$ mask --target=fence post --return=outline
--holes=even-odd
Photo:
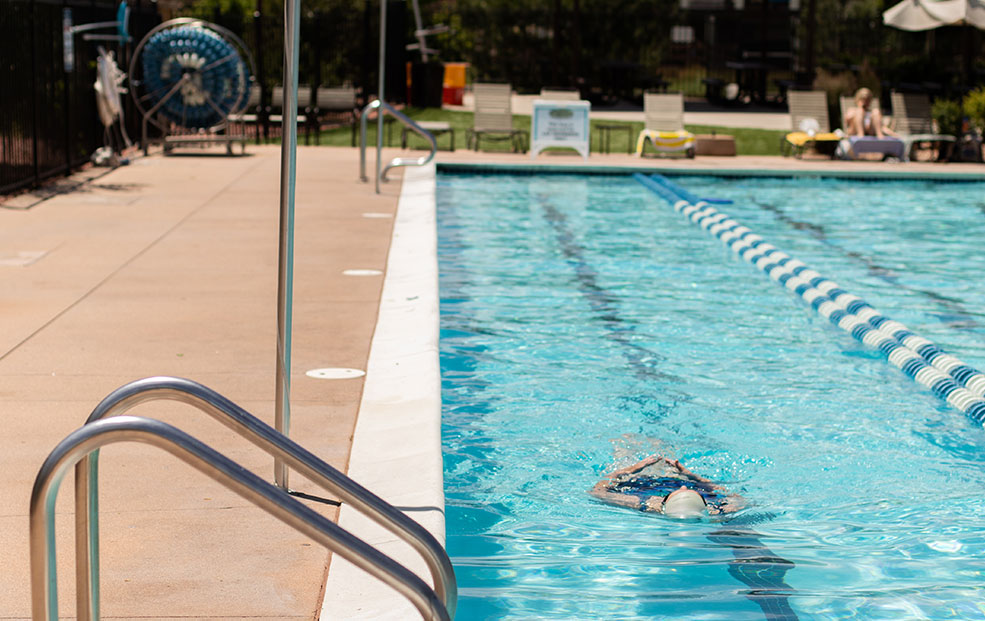
[[[36,31],[37,29],[36,0],[31,0],[30,6],[31,12],[30,38],[31,60],[31,85],[32,119],[32,158],[34,178],[33,184],[36,185],[40,183],[40,175],[38,151],[39,147],[38,136],[39,129],[37,81],[37,60]]]
[[[259,108],[257,111],[257,144],[261,144],[260,133],[260,127],[262,124],[263,136],[265,141],[268,137],[268,120],[266,112],[267,92],[265,81],[263,60],[264,56],[262,17],[262,0],[256,0],[254,15],[254,22],[255,54],[257,72],[256,81],[260,88],[260,97]]]
[[[63,70],[61,74],[64,84],[63,92],[65,131],[65,154],[66,174],[70,174],[72,167],[72,159],[71,122],[70,105],[71,101],[70,96],[71,78],[72,74]],[[68,7],[67,0],[62,0],[62,7],[63,11]]]

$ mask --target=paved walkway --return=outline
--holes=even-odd
[[[5,423],[0,438],[0,493],[6,501],[0,511],[0,548],[5,551],[0,581],[0,619],[30,618],[28,572],[28,502],[33,479],[49,450],[83,422],[93,407],[114,388],[137,378],[161,374],[184,376],[210,386],[269,422],[273,421],[279,148],[250,146],[248,157],[149,157],[95,179],[79,189],[21,210],[36,201],[25,195],[0,204],[0,405]],[[170,456],[142,446],[120,445],[104,449],[101,487],[103,615],[107,618],[318,618],[328,553]],[[365,368],[381,295],[381,276],[346,276],[343,269],[385,269],[400,182],[385,184],[382,196],[357,181],[358,155],[352,148],[300,148],[299,153],[293,359],[293,437],[332,465],[346,469],[363,379],[321,380],[305,376],[305,370],[326,367]],[[765,158],[640,159],[624,155],[592,156],[591,165],[740,169],[778,169],[982,173],[983,165],[859,162]],[[149,403],[133,412],[169,420],[268,479],[272,470],[270,458],[187,406]],[[66,481],[57,507],[61,610],[71,616],[74,606],[72,571],[72,485]],[[529,155],[441,152],[441,161],[529,163]],[[536,164],[583,165],[581,157],[543,154]],[[305,501],[334,520],[336,507],[316,501]],[[293,486],[309,494],[323,494],[297,478]]]
[[[113,389],[131,380],[158,374],[183,376],[210,386],[272,425],[274,396],[279,148],[250,148],[248,157],[149,157],[114,171],[74,192],[57,196],[26,210],[12,209],[24,196],[0,208],[0,399],[4,424],[0,439],[0,497],[0,545],[5,563],[0,576],[0,619],[28,619],[30,612],[28,573],[28,503],[33,479],[50,449],[85,420],[92,408]],[[167,454],[145,446],[125,444],[105,448],[101,462],[102,606],[104,618],[317,618],[329,553]],[[358,182],[355,150],[311,149],[299,149],[294,322],[292,436],[326,461],[345,470],[363,380],[323,380],[306,377],[305,370],[326,367],[365,368],[382,282],[381,276],[344,276],[344,268],[384,270],[399,183],[388,184],[380,197]],[[177,404],[148,404],[133,411],[170,421],[269,480],[272,475],[271,459],[201,413]],[[57,508],[61,612],[74,617],[71,480],[63,484]],[[337,507],[309,500],[309,505],[334,519]],[[324,496],[302,480],[291,480],[297,490]]]

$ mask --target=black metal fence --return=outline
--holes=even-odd
[[[374,2],[355,2],[339,0],[332,2],[320,2],[315,10],[305,8],[302,3],[299,68],[299,80],[301,84],[314,86],[365,85],[375,76],[376,48],[378,41],[378,4]],[[242,38],[253,55],[257,68],[257,81],[266,91],[282,82],[283,54],[283,0],[259,0],[254,11],[244,11],[241,4],[231,3],[225,12],[218,10],[217,5],[196,8],[194,5],[182,12],[182,16],[197,17],[223,26]]]
[[[712,94],[710,84],[737,82],[764,101],[781,103],[784,86],[809,79],[807,67],[817,68],[821,76],[814,86],[842,94],[864,84],[887,93],[890,88],[924,89],[936,96],[949,96],[982,82],[982,33],[970,28],[945,28],[933,33],[901,32],[882,26],[877,14],[852,15],[852,4],[818,0],[817,26],[812,38],[805,12],[807,0],[733,0],[460,0],[425,3],[424,26],[444,22],[451,32],[431,37],[427,43],[439,51],[438,61],[467,61],[473,80],[508,81],[521,92],[536,92],[544,86],[577,86],[592,100],[638,99],[645,89],[664,88],[697,97]],[[74,69],[64,70],[62,12],[70,8],[74,24],[114,20],[116,0],[0,0],[0,193],[34,184],[80,165],[103,141],[94,96],[96,45],[76,36]],[[355,86],[363,103],[376,91],[379,5],[377,0],[322,0],[301,14],[299,82],[312,86]],[[273,86],[281,83],[283,60],[283,0],[250,0],[243,2],[194,2],[180,14],[218,23],[241,37],[253,54],[265,105]],[[406,50],[415,26],[405,0],[388,0],[387,99],[398,102],[407,98],[405,64],[419,56]],[[160,21],[153,0],[130,0],[133,43],[121,52],[126,67],[131,46]],[[139,135],[137,114],[127,97],[126,115],[131,136]],[[813,37],[815,51],[811,59],[805,46]]]
[[[762,92],[759,98],[782,102],[782,90],[794,84],[810,84],[816,71],[824,71],[822,88],[850,88],[863,85],[887,91],[891,88],[921,89],[944,97],[981,83],[985,70],[980,64],[984,34],[971,27],[949,27],[929,32],[905,32],[882,25],[881,10],[897,2],[890,0],[875,5],[823,0],[461,0],[453,3],[439,3],[429,19],[451,25],[452,32],[433,39],[443,59],[469,61],[474,79],[511,82],[519,91],[535,92],[545,85],[576,86],[593,98],[638,98],[643,89],[658,87],[680,91],[690,96],[706,96],[709,82],[748,82]],[[808,13],[810,4],[816,5],[813,33]]]
[[[64,53],[63,20],[65,10],[70,10],[74,25],[115,20],[116,5],[108,0],[4,0],[0,5],[0,171],[0,194],[35,184],[49,177],[65,173],[87,161],[92,152],[102,144],[102,126],[98,119],[94,93],[96,45],[77,35],[74,40],[74,65],[67,72]],[[131,33],[139,38],[158,21],[156,10],[149,1],[134,3],[131,18]]]

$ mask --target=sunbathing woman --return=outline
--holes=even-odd
[[[852,108],[846,112],[845,131],[850,136],[875,136],[881,138],[885,136],[896,136],[895,132],[883,126],[883,119],[878,105],[873,106],[873,94],[869,89],[862,87],[855,94],[856,107]]]
[[[677,461],[651,456],[631,466],[617,470],[607,475],[589,491],[590,494],[608,503],[680,518],[698,517],[705,514],[717,515],[735,512],[744,506],[743,499],[706,479],[695,474]]]

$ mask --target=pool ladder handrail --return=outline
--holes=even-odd
[[[128,441],[146,443],[165,450],[303,534],[392,587],[409,599],[426,620],[450,621],[449,612],[431,588],[413,572],[302,503],[276,485],[267,482],[193,437],[162,421],[132,416],[121,416],[86,424],[70,434],[54,448],[41,467],[35,480],[30,505],[30,538],[32,617],[34,621],[58,621],[58,606],[54,517],[58,490],[63,479],[73,465],[77,466],[87,456],[110,443]]]
[[[437,143],[434,135],[424,129],[410,118],[386,102],[377,99],[371,102],[363,108],[360,117],[360,181],[368,181],[366,174],[366,155],[368,115],[373,110],[380,110],[379,114],[388,113],[396,118],[409,128],[419,134],[429,142],[431,149],[427,155],[416,158],[395,157],[380,172],[379,145],[377,148],[378,152],[375,188],[376,194],[380,193],[380,181],[386,181],[386,175],[390,169],[403,166],[424,166],[431,162],[437,153]]]
[[[453,618],[457,600],[457,585],[451,562],[441,544],[425,529],[402,512],[220,394],[194,381],[176,377],[151,377],[129,383],[117,389],[98,404],[87,420],[87,424],[112,416],[123,414],[140,404],[150,401],[168,399],[188,404],[211,416],[263,450],[280,459],[314,483],[319,485],[396,535],[421,555],[432,575],[436,592]],[[76,469],[76,506],[77,554],[80,605],[85,594],[94,593],[81,609],[90,613],[92,619],[98,619],[98,452],[80,461]]]
[[[399,510],[217,392],[194,381],[181,378],[159,376],[134,381],[115,390],[97,405],[87,420],[87,424],[113,416],[120,415],[143,403],[158,400],[172,400],[190,405],[209,415],[263,450],[280,459],[314,483],[319,485],[397,536],[422,556],[431,574],[435,591],[453,619],[457,602],[457,585],[452,564],[444,548],[426,529]],[[81,458],[76,468],[76,548],[78,608],[80,621],[94,621],[99,618],[98,517],[98,451]]]

